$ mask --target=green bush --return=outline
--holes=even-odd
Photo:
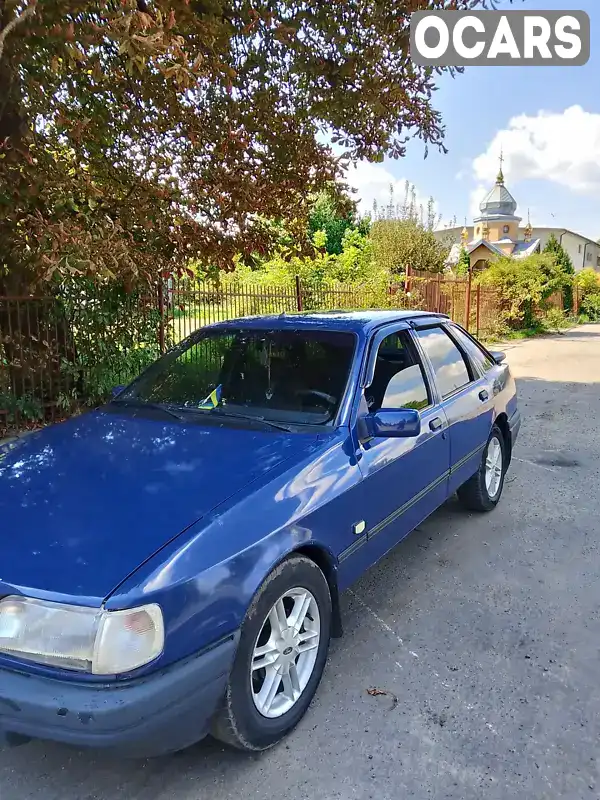
[[[556,260],[552,253],[532,255],[522,259],[517,259],[506,256],[494,259],[487,268],[477,278],[478,283],[496,290],[502,297],[502,312],[512,328],[533,328],[543,315],[545,302],[556,292],[561,291],[572,283],[572,278]]]
[[[548,331],[559,333],[570,326],[571,322],[570,318],[568,316],[566,311],[558,308],[551,308],[546,311],[543,320],[543,325]]]
[[[43,410],[40,402],[38,398],[31,394],[23,395],[17,397],[11,393],[5,392],[0,392],[0,412],[6,412],[0,416],[0,429],[4,421],[12,425],[20,420],[26,420],[32,422],[41,420],[43,416]]]
[[[509,337],[511,330],[510,326],[505,314],[500,313],[491,320],[481,332],[481,337],[484,341],[491,342],[501,341]]]
[[[254,270],[239,260],[234,272],[221,278],[222,285],[235,287],[250,284],[257,286],[287,289],[291,292],[295,291],[296,275],[300,278],[306,308],[326,308],[331,299],[328,294],[345,292],[358,294],[357,289],[361,287],[380,298],[384,298],[390,281],[390,273],[374,264],[371,238],[356,229],[348,229],[344,232],[341,254],[332,254],[326,251],[327,237],[325,231],[315,231],[312,252],[304,255],[284,247]]]
[[[574,281],[579,290],[580,298],[584,299],[587,295],[600,293],[600,274],[590,267],[586,267],[575,275]]]
[[[89,279],[78,278],[61,286],[59,296],[62,313],[68,321],[74,347],[72,357],[61,361],[61,374],[68,379],[68,390],[63,390],[57,400],[60,407],[67,411],[71,406],[96,405],[106,400],[113,386],[128,383],[159,355],[157,331],[160,317],[154,297],[139,289],[129,291],[121,284],[114,282],[97,283]]]
[[[463,276],[467,275],[470,269],[470,256],[468,250],[463,246],[461,249],[460,256],[454,271],[457,276]]]
[[[600,320],[600,291],[593,294],[589,294],[585,296],[580,305],[582,312],[587,316],[589,321],[596,321]]]
[[[579,307],[582,314],[586,316],[587,321],[596,321],[600,320],[600,274],[593,269],[588,267],[580,271],[575,277],[575,285],[577,286],[579,297]]]

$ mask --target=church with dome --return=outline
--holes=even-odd
[[[517,203],[505,185],[501,166],[495,184],[479,205],[480,215],[473,220],[472,239],[466,226],[462,230],[460,243],[453,244],[446,264],[450,269],[458,263],[463,249],[469,253],[471,269],[475,271],[484,268],[492,257],[505,256],[521,258],[540,251],[541,240],[533,237],[533,231],[529,218],[526,226],[523,230],[521,239],[519,225],[523,218],[516,215]]]
[[[563,227],[533,228],[528,215],[526,226],[521,227],[522,218],[517,215],[517,202],[506,187],[502,167],[502,156],[500,156],[500,168],[494,185],[480,203],[478,215],[471,226],[447,228],[435,231],[435,235],[438,240],[452,245],[445,265],[450,271],[456,267],[465,249],[469,255],[470,267],[474,272],[485,268],[490,261],[499,256],[522,258],[541,251],[550,237],[554,235],[569,255],[576,272],[586,267],[600,268],[600,247],[597,242]]]

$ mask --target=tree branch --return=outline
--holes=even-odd
[[[0,32],[0,60],[2,57],[5,40],[10,32],[29,17],[33,16],[36,12],[36,7],[34,3],[25,9],[17,16],[10,20],[4,28]]]

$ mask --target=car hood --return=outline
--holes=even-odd
[[[27,436],[13,444],[0,447],[0,595],[31,590],[34,596],[47,597],[57,594],[77,598],[80,603],[94,603],[108,595],[131,572],[174,537],[257,478],[310,447],[318,436],[208,424],[185,424],[165,420],[163,414],[152,416],[99,410]]]

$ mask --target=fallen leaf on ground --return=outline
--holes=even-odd
[[[377,697],[378,696],[388,696],[392,698],[392,705],[390,710],[393,710],[396,706],[398,702],[398,698],[391,692],[387,690],[378,688],[371,688],[367,689],[367,693],[371,696]]]

